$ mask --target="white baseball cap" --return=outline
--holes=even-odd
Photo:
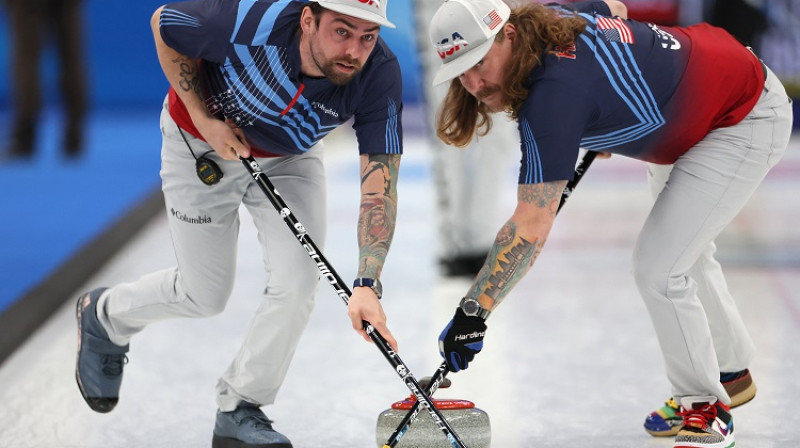
[[[510,9],[502,0],[446,0],[436,12],[431,20],[430,29],[430,38],[443,63],[434,77],[433,85],[438,85],[462,74],[479,62],[486,54],[494,42],[494,38],[501,29],[510,16]]]
[[[310,0],[316,2],[326,9],[368,21],[391,28],[395,28],[395,25],[387,20],[386,11],[386,5],[389,0]]]

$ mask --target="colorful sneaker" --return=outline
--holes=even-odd
[[[722,373],[720,376],[721,383],[730,397],[731,401],[730,408],[734,408],[750,401],[755,397],[757,390],[748,369],[746,369],[738,372],[728,373]]]
[[[657,437],[668,437],[675,436],[680,430],[683,423],[682,418],[677,415],[679,408],[678,404],[670,397],[663,407],[649,415],[646,419],[644,425],[645,430],[650,434]],[[746,369],[738,372],[726,373],[721,373],[720,378],[721,383],[731,398],[731,409],[751,401],[755,396],[757,390],[748,369]]]
[[[696,397],[685,397],[681,399],[682,411],[678,413],[683,417],[683,426],[676,436],[674,448],[731,448],[735,446],[733,422],[729,407],[719,402],[712,397],[713,402],[698,401]]]
[[[663,407],[652,413],[647,417],[644,423],[645,430],[650,434],[657,437],[667,437],[676,435],[683,424],[683,418],[678,415],[679,410],[679,406],[673,398],[669,398]]]
[[[292,448],[292,444],[287,437],[273,429],[272,425],[273,421],[269,420],[256,404],[242,403],[234,411],[228,412],[218,411],[212,441],[212,448]]]
[[[122,376],[123,367],[127,360],[126,353],[130,346],[118,346],[111,342],[107,333],[98,320],[96,312],[97,301],[106,288],[98,288],[79,297],[76,312],[78,331],[78,345],[76,369],[75,375],[78,386],[83,397],[92,410],[102,413],[109,413],[117,405]]]

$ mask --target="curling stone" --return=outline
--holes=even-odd
[[[433,399],[434,404],[439,410],[462,441],[470,448],[490,448],[491,432],[489,417],[486,412],[476,407],[473,402],[461,399]],[[426,409],[422,408],[416,419],[406,433],[402,436],[395,448],[435,448],[451,446],[443,432],[435,424]],[[377,447],[382,448],[391,435],[411,408],[416,402],[416,398],[412,395],[402,400],[394,403],[389,408],[380,413],[378,417],[376,435]],[[449,387],[450,381],[446,378],[439,387],[441,389]],[[431,380],[428,376],[419,381],[422,386]]]

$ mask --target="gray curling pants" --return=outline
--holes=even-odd
[[[221,160],[213,151],[205,155],[218,163],[224,174],[220,183],[209,187],[200,181],[195,170],[195,161],[165,105],[160,118],[163,137],[161,178],[177,266],[148,274],[133,282],[113,286],[101,298],[99,317],[114,343],[122,345],[149,324],[177,317],[198,318],[212,316],[222,312],[231,293],[235,277],[240,204],[244,204],[253,218],[260,243],[267,281],[261,299],[239,351],[218,382],[217,401],[221,411],[232,411],[241,400],[263,405],[272,404],[284,379],[301,335],[309,319],[319,278],[318,270],[241,162]],[[321,143],[303,155],[258,159],[262,169],[320,248],[324,247],[326,202],[325,176],[321,156]],[[212,149],[206,143],[184,132],[197,157]]]
[[[714,240],[742,209],[768,172],[782,157],[791,136],[792,116],[791,102],[778,78],[769,70],[763,93],[753,109],[741,122],[733,126],[714,130],[673,164],[648,166],[650,186],[656,200],[639,236],[634,254],[634,277],[654,325],[674,397],[718,397],[721,402],[729,405],[730,399],[719,380],[720,372],[738,371],[748,367],[755,353],[754,345],[742,321],[718,262],[714,258]]]

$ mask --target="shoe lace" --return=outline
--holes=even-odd
[[[104,375],[111,376],[117,376],[121,375],[123,370],[123,366],[128,363],[128,359],[126,355],[120,354],[104,354],[101,359],[102,363],[102,371]]]
[[[266,415],[260,414],[252,414],[254,415],[249,415],[242,419],[242,423],[251,419],[254,423],[254,427],[261,429],[265,429],[273,431],[272,425],[273,421],[267,418]]]
[[[709,403],[707,403],[697,409],[686,409],[675,413],[683,418],[684,426],[690,426],[698,428],[703,428],[709,425],[709,422],[713,421],[717,416],[717,407]]]

